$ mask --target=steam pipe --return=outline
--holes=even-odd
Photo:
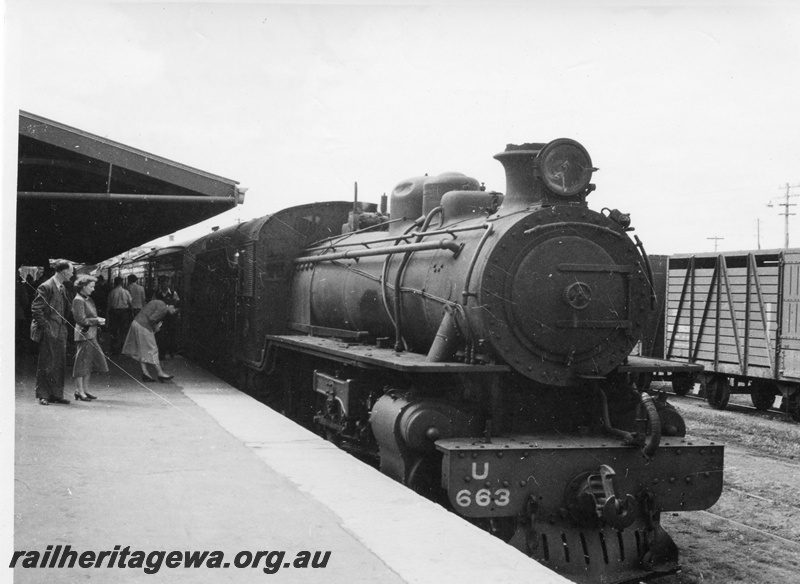
[[[373,249],[353,250],[327,254],[322,254],[297,258],[293,260],[293,264],[298,264],[317,263],[341,259],[357,259],[363,257],[389,255],[406,252],[410,253],[421,251],[440,249],[446,249],[451,251],[456,255],[461,251],[463,244],[457,243],[453,240],[449,239],[442,239],[437,241],[419,243]]]
[[[306,249],[306,251],[315,251],[334,248],[362,246],[369,244],[373,244],[389,242],[396,242],[400,240],[407,240],[415,238],[431,237],[438,235],[451,235],[462,232],[481,229],[485,229],[485,225],[472,226],[438,229],[425,232],[419,232],[415,231],[392,237],[388,237],[377,239],[373,239],[368,242],[359,241],[343,243],[335,243],[324,246],[320,245]]]
[[[644,436],[644,444],[641,450],[642,454],[649,460],[656,451],[660,444],[661,434],[661,422],[654,403],[651,396],[645,393],[640,393],[640,405],[643,407],[647,420],[650,424],[650,434]],[[601,421],[603,429],[609,434],[621,438],[626,444],[635,445],[641,444],[641,439],[639,434],[629,432],[615,428],[611,426],[609,414],[607,398],[604,391],[598,387],[597,390],[599,394],[601,403]]]

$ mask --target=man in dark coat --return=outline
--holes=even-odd
[[[70,403],[63,396],[66,367],[66,348],[69,324],[67,320],[71,302],[65,284],[72,277],[73,268],[70,262],[61,260],[55,264],[55,275],[40,285],[32,304],[31,310],[35,328],[41,336],[36,377],[36,396],[42,406],[52,403]]]
[[[130,325],[132,308],[132,300],[131,295],[123,285],[124,281],[122,277],[118,276],[114,278],[114,287],[111,291],[108,296],[107,308],[108,312],[108,324],[110,336],[110,351],[112,355],[120,355]]]

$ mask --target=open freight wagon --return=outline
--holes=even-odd
[[[782,405],[793,419],[800,421],[800,249],[729,252],[721,254],[676,255],[667,258],[664,336],[664,358],[703,364],[705,370],[696,376],[708,403],[718,409],[725,409],[731,393],[749,393],[756,408],[766,410],[773,406],[777,395],[782,396]],[[686,392],[691,387],[681,386]]]

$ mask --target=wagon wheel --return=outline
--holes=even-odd
[[[727,406],[730,396],[730,383],[727,377],[718,375],[714,375],[704,383],[706,401],[715,409],[723,410]]]
[[[794,420],[800,422],[800,390],[797,390],[792,394],[783,399],[786,404],[787,412],[792,418]]]
[[[677,373],[672,376],[672,387],[673,391],[676,395],[683,396],[687,395],[694,387],[694,378],[691,374]]]
[[[773,384],[768,382],[754,382],[751,391],[751,400],[756,409],[761,411],[765,411],[773,407],[776,396],[776,392]]]

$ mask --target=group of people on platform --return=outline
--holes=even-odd
[[[88,391],[92,373],[109,371],[107,360],[98,340],[98,329],[108,324],[110,336],[110,353],[128,355],[140,363],[143,382],[169,381],[173,376],[165,373],[160,363],[166,354],[174,355],[176,351],[177,325],[173,318],[177,313],[178,294],[170,288],[168,276],[160,276],[158,288],[149,302],[145,302],[145,291],[134,274],[127,277],[128,287],[124,288],[122,277],[115,278],[113,288],[109,293],[103,290],[104,278],[84,275],[73,278],[73,265],[66,260],[55,263],[55,274],[38,286],[30,307],[31,321],[29,337],[39,345],[36,381],[36,397],[41,405],[69,404],[64,394],[67,361],[66,352],[68,336],[71,332],[76,348],[72,376],[75,380],[74,396],[76,400],[90,402],[97,398]],[[154,368],[157,377],[150,376],[148,364]],[[17,302],[19,307],[20,295],[18,291]],[[155,334],[162,332],[158,341]]]

